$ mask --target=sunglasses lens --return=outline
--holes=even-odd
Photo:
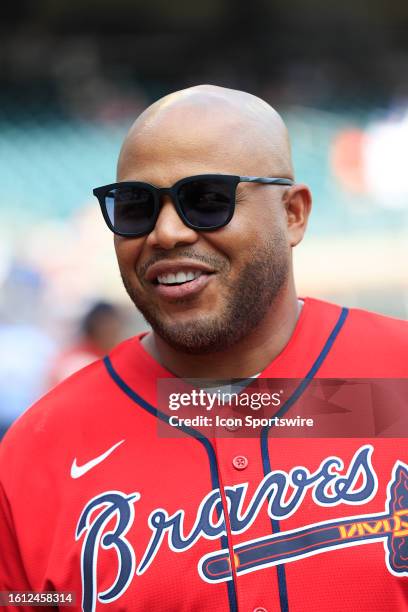
[[[144,187],[130,186],[122,186],[113,189],[106,194],[105,199],[105,206],[111,223],[115,231],[123,234],[136,235],[142,235],[151,231],[155,222],[155,209],[153,193]]]
[[[230,181],[214,178],[209,179],[199,179],[190,181],[180,186],[178,193],[179,202],[184,215],[190,224],[198,229],[215,228],[220,227],[228,221],[233,206],[235,187]]]

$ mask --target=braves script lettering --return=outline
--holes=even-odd
[[[195,522],[189,533],[185,533],[184,522],[185,511],[181,509],[171,515],[163,508],[153,509],[147,521],[152,535],[137,568],[134,550],[126,536],[134,522],[135,504],[141,497],[137,492],[126,494],[116,491],[107,492],[96,497],[87,504],[80,517],[76,532],[77,541],[85,535],[82,545],[81,564],[83,595],[83,611],[94,612],[97,600],[107,603],[118,599],[127,589],[134,575],[141,576],[151,565],[165,538],[170,549],[178,553],[188,550],[201,538],[213,540],[226,533],[221,501],[220,492],[217,488],[210,492],[202,501],[198,509]],[[378,483],[371,461],[373,450],[372,445],[364,445],[356,451],[346,472],[343,460],[335,456],[324,459],[317,470],[313,472],[302,466],[297,466],[288,473],[278,470],[270,472],[261,482],[251,499],[247,500],[247,483],[225,488],[232,534],[246,532],[264,507],[271,518],[282,519],[291,516],[300,506],[308,490],[312,493],[313,500],[317,505],[329,507],[340,504],[359,505],[366,503],[373,498],[377,491]],[[116,576],[111,587],[102,593],[98,592],[98,556],[101,549],[112,549],[116,552],[117,568],[112,568],[112,576]],[[209,559],[203,571],[203,559],[199,568],[199,575],[207,582],[214,581],[205,573],[211,564],[224,569],[215,581],[231,579],[223,565],[225,558]],[[250,571],[257,570],[255,562]]]

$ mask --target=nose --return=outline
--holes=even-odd
[[[146,239],[146,243],[153,248],[172,249],[178,246],[189,245],[195,243],[198,238],[198,233],[184,224],[182,220],[179,216],[169,196],[164,196],[162,206],[155,226]]]

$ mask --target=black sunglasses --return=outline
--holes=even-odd
[[[235,197],[237,185],[242,182],[289,186],[293,185],[294,181],[288,178],[268,178],[230,175],[206,174],[183,178],[169,188],[159,188],[146,182],[127,181],[108,185],[93,189],[94,195],[98,198],[104,218],[109,228],[116,234],[126,237],[138,237],[148,234],[153,230],[161,209],[161,199],[164,194],[170,196],[180,217],[185,225],[195,230],[208,231],[219,229],[229,223],[233,216],[235,207]]]

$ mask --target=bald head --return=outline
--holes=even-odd
[[[268,104],[256,96],[240,91],[208,85],[201,85],[173,93],[159,100],[146,109],[134,122],[124,142],[120,153],[117,172],[118,180],[150,180],[149,169],[155,167],[155,177],[160,166],[164,184],[185,176],[183,166],[188,162],[189,174],[212,173],[220,172],[234,174],[293,177],[290,147],[286,126],[277,112]],[[169,163],[173,174],[169,175]]]

